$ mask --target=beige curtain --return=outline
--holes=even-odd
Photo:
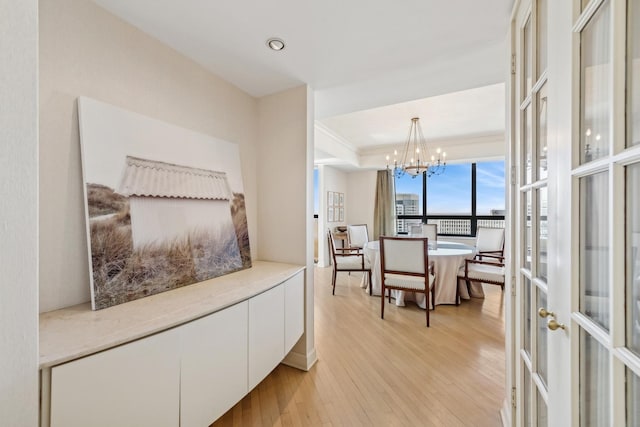
[[[373,236],[375,241],[382,235],[395,235],[395,195],[393,174],[391,170],[379,170],[377,174],[376,194],[374,212],[374,231]]]

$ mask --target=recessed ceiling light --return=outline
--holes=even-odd
[[[279,51],[284,49],[285,45],[284,41],[278,38],[271,38],[267,40],[267,46],[271,49],[275,51]]]

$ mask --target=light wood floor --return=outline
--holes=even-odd
[[[213,426],[396,426],[501,426],[499,412],[504,398],[505,364],[503,294],[498,286],[484,285],[486,298],[463,301],[460,306],[440,305],[431,314],[431,327],[426,328],[424,312],[410,301],[405,308],[386,304],[384,321],[380,319],[380,297],[369,297],[359,286],[362,275],[339,273],[335,296],[331,295],[331,268],[315,268],[315,341],[318,357],[316,365],[307,373],[283,365],[279,366],[246,397],[216,422]]]

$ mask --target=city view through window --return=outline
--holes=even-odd
[[[418,176],[414,178],[408,175],[395,179],[396,199],[396,231],[400,233],[408,232],[411,225],[416,225],[424,222],[438,224],[438,234],[448,235],[473,236],[478,227],[504,227],[505,201],[505,181],[504,160],[497,161],[447,165],[445,172],[441,175],[429,177]]]

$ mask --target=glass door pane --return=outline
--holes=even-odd
[[[547,86],[546,84],[542,86],[537,95],[538,117],[537,147],[538,163],[538,179],[541,180],[547,178],[547,101]]]
[[[522,390],[523,394],[523,410],[524,426],[531,426],[532,424],[531,392],[531,382],[532,384],[530,373],[526,365],[524,365],[523,368],[524,375],[523,388]]]
[[[627,37],[628,46],[627,83],[628,117],[627,121],[628,131],[627,146],[640,144],[640,2],[632,0],[628,0],[628,23],[629,33]]]
[[[524,100],[529,94],[531,90],[532,84],[532,37],[531,18],[529,17],[526,22],[523,33],[524,50],[523,61],[524,78],[523,81],[523,95],[522,100]]]
[[[523,165],[524,181],[527,185],[532,182],[532,158],[533,152],[532,129],[531,103],[524,109],[523,120]]]
[[[522,296],[523,305],[522,309],[523,323],[523,347],[525,351],[531,359],[531,339],[532,335],[531,330],[531,282],[526,276],[522,276],[523,289]]]
[[[610,391],[609,362],[609,353],[601,344],[582,329],[581,328],[580,343],[580,425],[585,426],[610,426],[609,412],[610,404],[609,399]]]
[[[547,68],[547,0],[538,0],[537,5],[537,67],[538,71],[537,75],[538,79]]]
[[[524,228],[523,251],[524,249],[523,258],[523,264],[524,268],[531,270],[532,244],[533,237],[532,228],[532,219],[531,217],[533,208],[532,203],[532,190],[526,192],[525,198],[526,202],[524,209],[526,213],[524,220]]]
[[[581,78],[580,131],[581,164],[609,155],[609,137],[611,130],[612,81],[611,76],[612,65],[611,48],[611,26],[610,1],[606,1],[591,19],[581,34],[581,58],[580,62]]]
[[[537,190],[538,196],[538,214],[537,219],[538,235],[537,260],[537,277],[547,282],[547,270],[548,266],[547,253],[548,230],[547,223],[548,191],[547,187],[542,187]]]
[[[640,378],[636,375],[628,368],[626,369],[627,387],[627,420],[626,425],[630,427],[633,426],[640,426]]]
[[[548,364],[547,359],[547,324],[546,320],[536,316],[538,328],[537,329],[537,372],[545,387],[548,385],[547,377],[547,368]],[[544,291],[536,286],[537,294],[537,308],[547,308],[547,297]]]
[[[608,175],[606,171],[589,176],[580,179],[580,308],[581,312],[590,317],[604,328],[609,331],[609,218]]]
[[[547,406],[546,403],[539,392],[537,394],[537,427],[546,427],[548,424]]]
[[[626,174],[627,184],[627,230],[626,234],[627,260],[627,347],[640,357],[640,164],[636,164],[627,168]]]

